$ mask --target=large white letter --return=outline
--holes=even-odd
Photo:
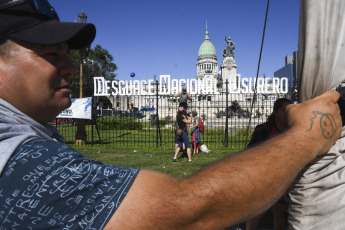
[[[280,79],[278,78],[273,78],[272,85],[272,90],[273,92],[271,93],[278,93],[280,92],[279,87]]]
[[[103,90],[104,86],[103,88],[104,82],[104,77],[94,77],[94,96],[105,96]]]
[[[126,82],[126,95],[132,95],[133,94],[132,81],[131,79],[128,83],[127,79],[125,82]]]
[[[146,80],[141,80],[140,83],[140,89],[141,95],[146,95],[146,93],[145,89],[147,85],[147,84]]]
[[[177,79],[173,79],[171,83],[171,93],[175,95],[179,92],[179,84]]]
[[[256,81],[257,89],[257,93],[264,93],[264,79],[260,77],[258,78],[257,79],[257,83]]]
[[[227,86],[229,90],[230,93],[240,93],[240,89],[241,89],[240,87],[241,83],[239,79],[238,80],[238,76],[236,76],[235,81],[232,81],[228,82],[228,86]]]
[[[125,81],[124,80],[120,80],[118,84],[119,86],[119,95],[125,95],[125,88],[123,88],[123,86],[125,83]]]
[[[195,79],[191,79],[190,82],[190,89],[189,93],[192,94],[197,94],[197,80]]]
[[[116,81],[112,81],[112,95],[114,96],[118,95],[118,82]]]
[[[154,95],[155,83],[154,85],[155,81],[151,79],[149,80],[148,81],[148,95]]]
[[[242,78],[241,80],[243,89],[242,92],[243,93],[249,93],[249,88],[248,84],[249,86],[249,82],[248,78]]]
[[[281,93],[288,93],[288,78],[284,77],[282,78],[281,79],[281,90],[282,88]]]
[[[170,93],[170,75],[160,75],[160,94],[169,95]],[[164,87],[164,91],[163,89]]]
[[[204,83],[206,87],[205,89],[206,89],[205,93],[208,94],[212,93],[213,91],[213,83],[212,85],[213,81],[212,80],[213,76],[207,75],[205,75],[203,79],[204,79]]]
[[[249,84],[249,93],[254,93],[254,90],[256,79],[253,81],[250,77]],[[254,87],[253,85],[254,82]]]
[[[104,90],[105,90],[104,94],[108,96],[111,94],[109,92],[110,88],[108,84],[112,83],[108,80],[107,80],[103,82],[105,82],[105,85]]]
[[[203,79],[198,79],[197,90],[198,88],[198,94],[206,94],[206,87],[207,89],[206,81]]]
[[[265,83],[264,81],[265,87],[265,92],[263,92],[267,94],[270,93],[269,90],[269,84],[270,78],[265,78]]]
[[[132,89],[133,91],[133,95],[140,95],[140,84],[139,80],[135,80],[134,79]]]
[[[179,82],[179,91],[182,91],[182,88],[183,82],[185,86],[186,84],[186,80],[184,79],[180,79]]]

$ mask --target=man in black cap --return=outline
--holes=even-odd
[[[106,165],[94,160],[85,158],[77,151],[63,144],[63,139],[54,128],[46,124],[70,105],[70,77],[76,72],[68,58],[68,51],[90,45],[95,36],[95,27],[90,24],[84,24],[60,22],[56,13],[46,0],[0,0],[0,173],[0,229],[210,229],[220,229],[259,214],[272,205],[283,193],[300,170],[317,155],[326,152],[339,137],[341,129],[341,121],[337,102],[339,93],[332,91],[305,103],[288,107],[290,129],[279,136],[270,140],[266,143],[230,157],[208,167],[186,179],[180,180],[158,172]]]

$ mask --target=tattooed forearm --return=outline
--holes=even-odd
[[[322,133],[324,137],[324,138],[331,139],[335,134],[337,130],[337,128],[336,123],[334,118],[331,114],[327,113],[323,113],[318,111],[313,111],[314,117],[313,117],[309,120],[311,121],[310,128],[306,131],[311,131],[314,125],[314,119],[317,119],[319,116],[319,122]]]

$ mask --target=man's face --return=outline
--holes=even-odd
[[[71,103],[70,96],[71,92],[70,87],[70,77],[75,74],[75,69],[68,57],[68,45],[65,43],[54,45],[44,46],[21,42],[15,42],[15,53],[8,58],[0,57],[0,97],[10,103],[23,112],[42,124],[44,124],[55,117],[63,110],[69,107]]]

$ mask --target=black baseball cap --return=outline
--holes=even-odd
[[[78,49],[86,47],[91,44],[95,37],[96,33],[96,29],[94,25],[90,23],[60,22],[59,18],[53,7],[51,6],[47,0],[0,0],[0,40],[11,38],[36,44],[49,45],[65,42],[68,44],[70,49]]]

